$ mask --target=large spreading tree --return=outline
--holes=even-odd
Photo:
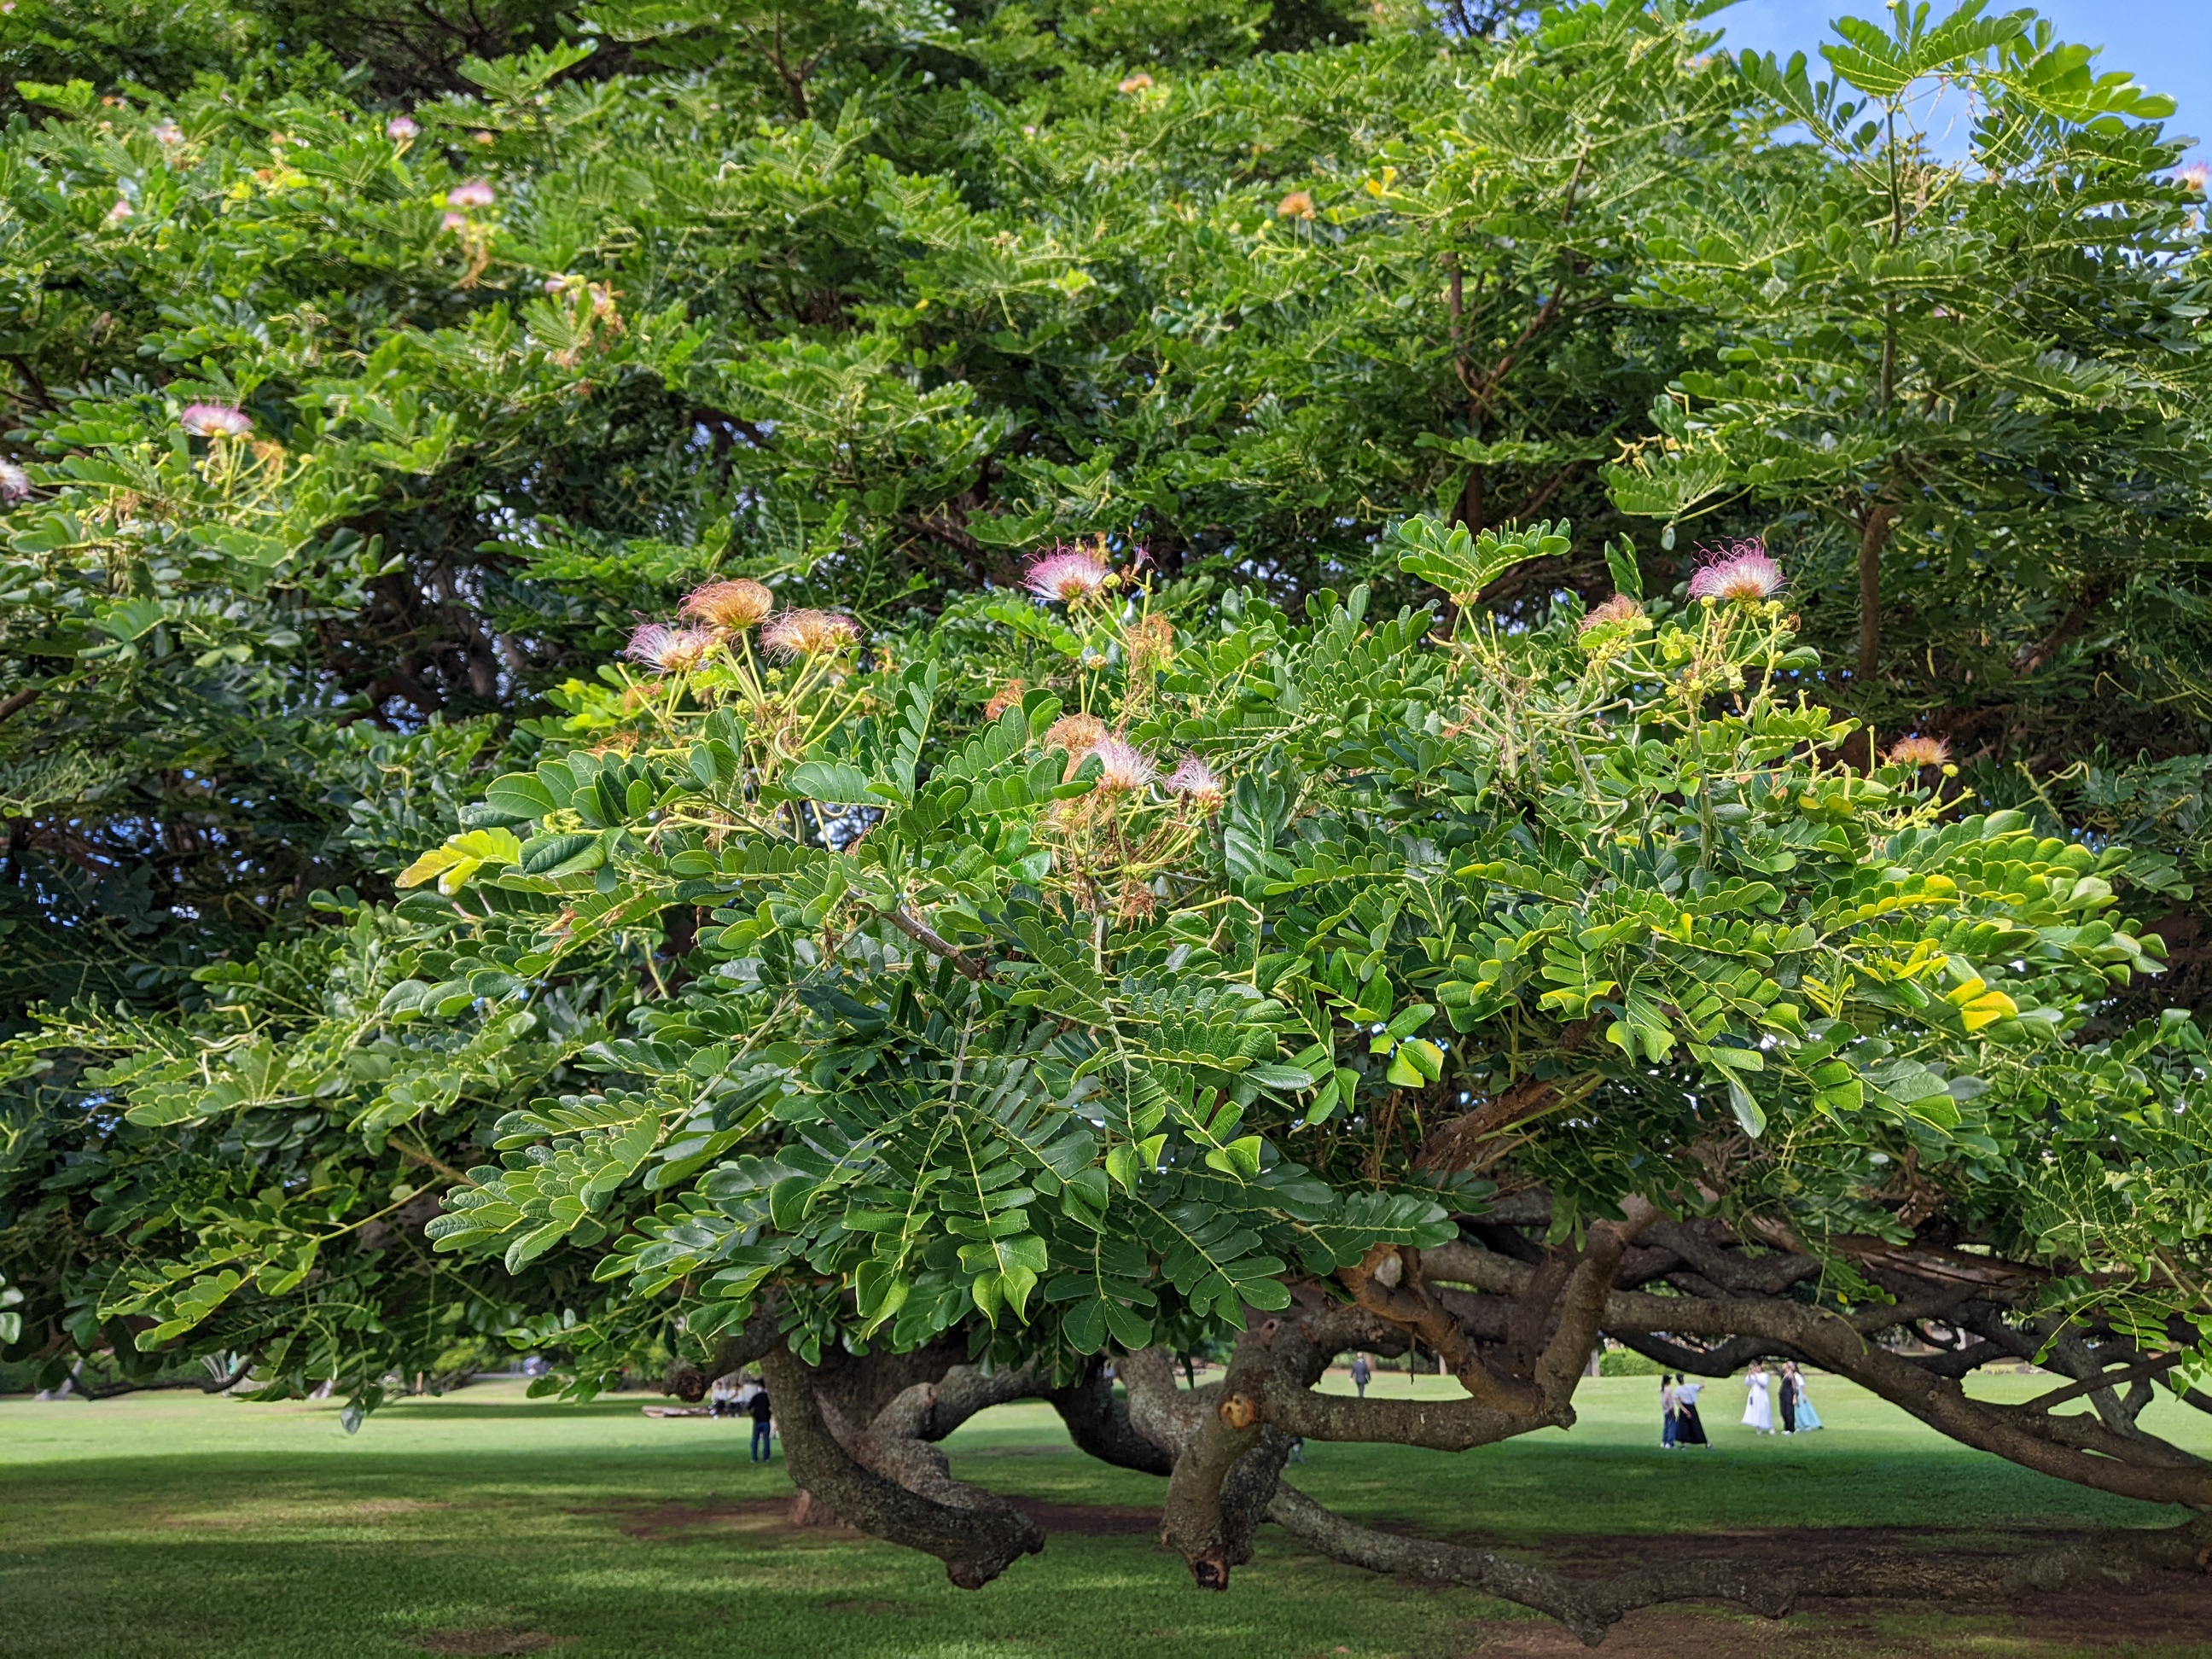
[[[1819,1589],[1966,1595],[2203,1561],[2202,1518],[1977,1567],[1840,1556],[1783,1579],[1726,1562],[1590,1581],[1357,1526],[1282,1480],[1293,1437],[1466,1449],[1572,1420],[1576,1383],[1601,1338],[1707,1376],[1770,1355],[1836,1370],[1962,1443],[2145,1504],[2212,1510],[2212,1467],[2145,1426],[2154,1398],[2211,1409],[2203,921],[2207,483],[2201,204],[2154,99],[2022,14],[1841,23],[1827,79],[1720,51],[1701,8],[1614,0],[1522,15],[1314,4],[193,6],[146,30],[131,8],[23,3],[0,21],[20,102],[0,147],[9,459],[0,631],[6,1097],[0,1103],[0,1340],[46,1376],[125,1387],[204,1358],[214,1382],[277,1396],[335,1384],[359,1413],[472,1340],[552,1350],[581,1392],[644,1363],[765,1367],[808,1496],[980,1586],[1043,1540],[1033,1522],[951,1474],[935,1442],[986,1404],[1048,1397],[1085,1450],[1165,1478],[1165,1534],[1204,1586],[1223,1588],[1269,1519],[1336,1559],[1471,1585],[1558,1614],[1592,1641],[1631,1607],[1696,1596],[1771,1609]],[[1327,1361],[1352,1347],[1433,1357],[1464,1399],[1364,1402],[1315,1390]],[[1973,112],[1966,159],[1942,159],[1912,122],[1939,87]],[[2024,1406],[1968,1392],[1978,1368],[2029,1359],[2054,1382]],[[1228,1344],[1223,1381],[1178,1390],[1170,1356]]]

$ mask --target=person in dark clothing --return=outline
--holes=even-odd
[[[1796,1431],[1796,1402],[1797,1375],[1794,1363],[1784,1363],[1778,1383],[1784,1434],[1794,1434]]]
[[[763,1387],[750,1400],[748,1408],[753,1422],[750,1461],[756,1462],[772,1461],[772,1408],[768,1390]]]
[[[1709,1446],[1710,1443],[1698,1409],[1697,1400],[1704,1384],[1686,1380],[1677,1386],[1676,1421],[1676,1445],[1680,1446]]]

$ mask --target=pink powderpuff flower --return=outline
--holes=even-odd
[[[1587,635],[1598,629],[1633,621],[1644,615],[1643,606],[1634,599],[1626,594],[1616,593],[1590,611],[1579,625],[1578,634]]]
[[[1172,792],[1189,798],[1193,803],[1209,811],[1219,807],[1225,796],[1225,790],[1219,778],[1203,760],[1194,755],[1186,755],[1173,774],[1166,781],[1166,787]]]
[[[2179,167],[2172,175],[2172,181],[2182,187],[2203,195],[2212,184],[2212,162],[2200,161]]]
[[[738,631],[763,621],[774,609],[775,600],[772,592],[763,585],[749,578],[707,584],[685,595],[679,607],[683,614],[708,626],[728,632]]]
[[[210,438],[239,438],[249,435],[252,429],[252,419],[234,406],[205,403],[195,403],[185,406],[180,412],[178,424],[187,434]]]
[[[409,116],[403,114],[394,117],[386,123],[385,130],[387,137],[396,142],[404,143],[410,141],[419,134],[419,125]]]
[[[1688,588],[1690,598],[1754,603],[1768,599],[1783,586],[1783,572],[1758,538],[1736,542],[1722,550],[1706,551],[1705,564],[1693,574]]]
[[[457,209],[489,208],[495,201],[495,191],[491,183],[479,179],[463,183],[448,192],[447,199],[449,206]]]
[[[1918,767],[1943,765],[1950,759],[1948,744],[1942,738],[1916,734],[1901,738],[1889,750],[1887,758],[1890,763]]]
[[[1097,593],[1103,588],[1109,573],[1103,556],[1094,550],[1077,548],[1059,548],[1033,562],[1024,574],[1024,583],[1030,592],[1045,599],[1069,602]]]
[[[172,147],[185,142],[185,134],[173,119],[164,119],[152,129],[152,136],[164,147]]]
[[[127,199],[118,197],[106,216],[108,223],[119,223],[133,216],[134,210]]]
[[[468,229],[469,222],[465,215],[458,212],[449,211],[443,215],[441,222],[441,230],[457,234]]]
[[[651,623],[635,630],[626,647],[625,654],[661,673],[682,672],[697,666],[714,647],[717,639],[708,629],[672,627]]]
[[[12,503],[21,501],[30,494],[32,488],[31,480],[24,469],[10,461],[0,460],[0,502]]]
[[[833,653],[857,641],[860,629],[850,618],[832,612],[813,610],[794,610],[773,617],[762,627],[760,637],[763,648],[784,659]]]
[[[1157,766],[1148,756],[1118,737],[1109,736],[1100,738],[1089,751],[1100,761],[1103,768],[1097,787],[1107,793],[1125,793],[1139,789],[1152,781],[1157,775]]]

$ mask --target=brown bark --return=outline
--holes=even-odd
[[[1559,1619],[1589,1647],[1601,1644],[1613,1624],[1638,1607],[1678,1601],[1730,1601],[1769,1617],[1783,1617],[1803,1595],[1897,1597],[1941,1601],[2004,1601],[2084,1583],[2132,1583],[2157,1570],[2203,1572],[2212,1554],[2212,1516],[2168,1530],[2118,1530],[2053,1548],[1984,1563],[1892,1551],[1851,1551],[1778,1574],[1770,1563],[1716,1559],[1641,1569],[1597,1578],[1577,1578],[1469,1547],[1376,1531],[1338,1516],[1290,1486],[1278,1486],[1269,1517],[1310,1547],[1346,1564],[1432,1582],[1457,1583]]]
[[[1861,524],[1862,534],[1857,559],[1860,619],[1856,664],[1856,678],[1863,682],[1875,675],[1879,661],[1881,624],[1880,561],[1898,514],[1896,508],[1885,503],[1872,507]]]
[[[1469,1110],[1445,1121],[1429,1135],[1416,1158],[1416,1168],[1443,1172],[1488,1168],[1511,1148],[1505,1134],[1513,1127],[1553,1109],[1567,1097],[1575,1080],[1523,1077]],[[1568,1053],[1579,1047],[1595,1024],[1590,1020],[1577,1020],[1561,1029],[1560,1052]]]
[[[872,1434],[832,1419],[817,1396],[811,1370],[785,1345],[778,1344],[762,1360],[793,1480],[865,1533],[934,1555],[945,1563],[949,1581],[963,1589],[981,1589],[1023,1554],[1042,1551],[1045,1535],[1037,1525],[995,1496],[951,1479],[943,1454],[925,1442]]]

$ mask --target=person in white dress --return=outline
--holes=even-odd
[[[1744,1425],[1762,1434],[1774,1433],[1774,1415],[1771,1391],[1771,1377],[1760,1363],[1755,1361],[1747,1378],[1747,1406],[1742,1419]]]

